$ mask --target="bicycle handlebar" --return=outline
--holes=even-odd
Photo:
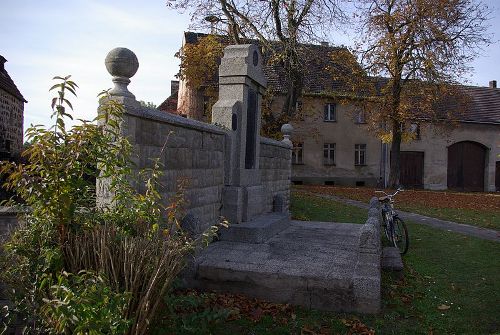
[[[401,188],[398,188],[393,194],[389,194],[384,191],[380,190],[376,190],[375,193],[383,193],[388,197],[392,199],[395,195],[401,191],[405,191]]]

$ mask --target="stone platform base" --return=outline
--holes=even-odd
[[[362,225],[335,223],[291,221],[289,226],[267,240],[256,243],[223,240],[213,243],[196,258],[193,270],[195,276],[187,280],[188,286],[204,290],[211,290],[238,293],[275,302],[288,303],[316,309],[338,311],[369,313],[377,313],[380,309],[380,253],[371,254],[363,253],[358,246]]]
[[[401,255],[398,248],[394,247],[384,247],[382,250],[381,266],[383,270],[398,272],[401,272],[403,269],[403,264]]]

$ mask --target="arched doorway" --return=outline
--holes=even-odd
[[[484,191],[484,177],[485,169],[486,147],[479,143],[470,141],[462,141],[454,144],[448,147],[448,175],[447,179],[448,189],[463,191]]]

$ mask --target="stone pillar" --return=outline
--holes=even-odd
[[[261,101],[267,82],[262,70],[262,58],[256,45],[235,45],[226,47],[219,69],[219,99],[212,108],[212,123],[222,126],[229,130],[229,144],[226,149],[225,186],[223,193],[223,205],[222,214],[232,223],[238,223],[247,221],[261,213],[264,189],[261,183],[261,176],[259,168],[260,140],[261,114]]]
[[[115,86],[109,92],[113,99],[120,103],[124,106],[125,110],[120,126],[120,130],[123,136],[127,136],[133,145],[135,141],[134,139],[135,133],[128,119],[126,112],[131,112],[140,108],[140,103],[136,100],[134,95],[129,91],[127,87],[130,82],[130,78],[134,76],[138,69],[139,63],[135,53],[126,48],[118,47],[109,52],[105,59],[105,64],[107,71],[113,76],[112,80]],[[96,188],[97,204],[101,206],[111,205],[113,196],[109,189],[109,178],[98,178]]]

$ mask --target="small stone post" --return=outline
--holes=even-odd
[[[262,58],[256,45],[233,45],[225,48],[219,71],[219,99],[214,105],[212,111],[212,123],[222,126],[229,130],[230,144],[226,149],[225,186],[223,193],[223,205],[222,214],[232,223],[244,222],[261,213],[264,189],[261,183],[261,176],[259,168],[260,140],[261,114],[261,101],[267,82],[262,70]]]

